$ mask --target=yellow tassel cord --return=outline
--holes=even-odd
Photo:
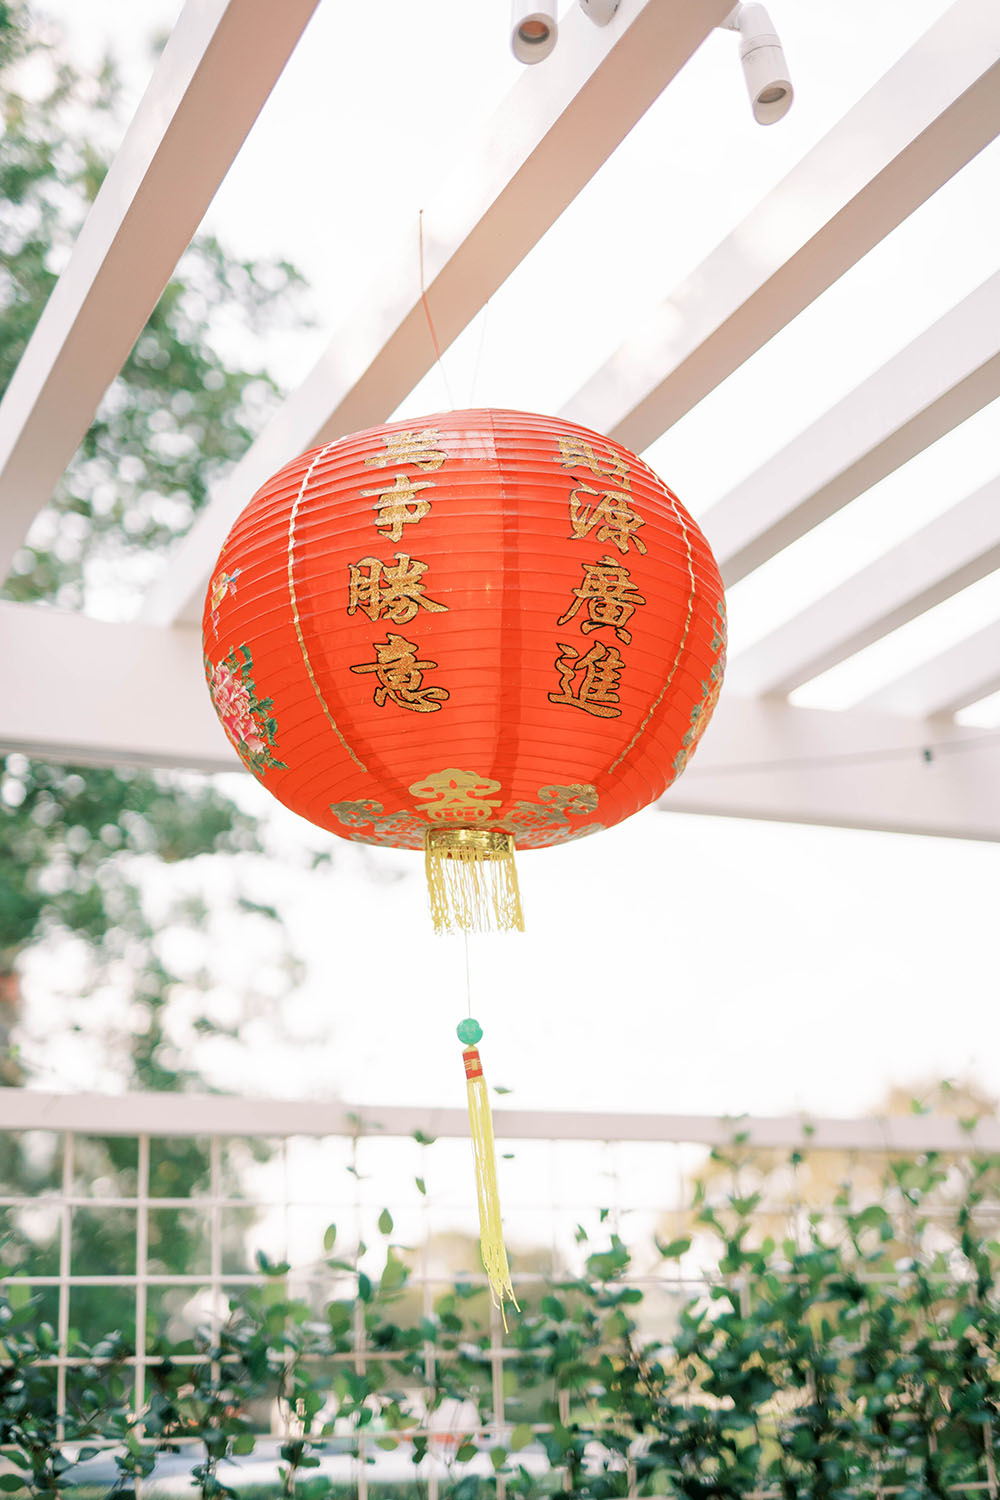
[[[494,1303],[500,1309],[505,1329],[504,1302],[508,1300],[519,1310],[512,1285],[504,1241],[497,1181],[495,1146],[490,1105],[478,1049],[473,1045],[462,1052],[466,1074],[471,1136],[474,1155],[480,1223],[481,1255]]]
[[[525,930],[514,857],[513,836],[498,831],[470,828],[429,829],[425,837],[425,867],[433,922],[436,933]]]

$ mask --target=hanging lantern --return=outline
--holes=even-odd
[[[596,833],[658,799],[684,767],[710,718],[721,686],[725,646],[724,588],[707,542],[675,496],[638,456],[594,432],[552,417],[475,409],[391,424],[333,441],[290,462],[260,489],[233,526],[210,583],[204,618],[205,666],[215,709],[244,764],[280,801],[317,825],[354,841],[424,851],[434,924],[441,931],[523,926],[513,855]],[[474,1045],[465,1056],[470,1089],[480,1068]]]
[[[317,825],[354,841],[427,851],[436,926],[520,925],[512,851],[545,847],[607,828],[658,798],[682,770],[712,712],[721,685],[725,632],[722,581],[703,535],[679,502],[642,460],[608,439],[559,419],[502,411],[460,411],[354,434],[296,458],[262,487],[233,526],[210,584],[204,619],[206,671],[215,708],[243,763],[279,800]]]

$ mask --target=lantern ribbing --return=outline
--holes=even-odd
[[[356,841],[423,850],[431,833],[461,829],[507,835],[517,851],[546,847],[611,826],[661,796],[692,754],[718,697],[724,661],[725,619],[721,579],[704,537],[677,499],[641,459],[604,437],[559,419],[505,411],[444,413],[345,437],[293,460],[257,492],[231,531],[213,575],[204,619],[206,671],[217,713],[245,765],[285,804],[327,830]]]

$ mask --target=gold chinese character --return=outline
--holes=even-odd
[[[417,646],[398,635],[388,633],[385,642],[375,642],[376,662],[350,666],[350,671],[357,673],[376,673],[378,685],[374,693],[374,703],[382,708],[388,700],[411,711],[429,712],[439,711],[442,701],[450,696],[447,690],[439,687],[421,687],[423,672],[437,667],[437,662],[416,660]]]
[[[396,552],[396,567],[371,556],[362,558],[358,563],[349,565],[349,601],[347,613],[352,616],[359,608],[375,623],[384,615],[401,626],[411,620],[421,608],[434,612],[444,612],[448,607],[425,597],[422,577],[429,564],[410,558],[405,552]]]
[[[446,461],[447,454],[435,445],[440,442],[440,435],[436,430],[428,428],[420,432],[407,431],[392,433],[385,436],[385,453],[370,455],[365,460],[365,465],[371,467],[397,468],[412,464],[426,471],[436,470]]]
[[[643,541],[635,534],[646,522],[631,507],[631,494],[626,491],[612,490],[601,492],[586,486],[581,486],[570,493],[569,502],[572,539],[585,539],[597,525],[597,541],[613,543],[624,556],[632,540],[640,553],[645,554],[647,549]],[[595,497],[600,502],[595,505],[582,499],[584,495]]]
[[[431,804],[424,810],[430,822],[475,823],[490,819],[493,810],[500,806],[500,800],[490,795],[501,790],[501,783],[494,779],[480,776],[473,772],[456,768],[447,768],[411,785],[409,789],[412,795]]]
[[[608,450],[604,456],[603,464],[592,445],[578,438],[564,436],[559,438],[559,446],[562,456],[562,466],[569,468],[586,468],[596,476],[616,478],[625,490],[630,489],[630,472],[627,464],[622,457]]]
[[[394,542],[402,540],[402,525],[418,522],[430,512],[430,501],[417,498],[417,491],[433,486],[430,481],[416,481],[403,474],[396,474],[394,486],[391,490],[365,490],[361,492],[363,496],[377,496],[376,502],[373,508],[379,516],[375,526],[381,535]]]
[[[606,555],[599,562],[583,564],[584,576],[581,586],[573,591],[576,601],[556,623],[562,626],[575,616],[582,604],[587,603],[588,617],[581,625],[582,633],[587,634],[605,626],[613,628],[617,637],[625,644],[631,643],[631,634],[625,627],[637,607],[646,603],[645,598],[635,590],[627,568]]]
[[[549,702],[566,704],[577,707],[592,715],[607,718],[620,716],[622,710],[618,706],[618,690],[623,659],[617,649],[595,642],[583,657],[572,645],[559,643],[560,655],[554,663],[560,674],[560,692],[547,694]],[[573,681],[578,675],[581,679],[573,691]]]

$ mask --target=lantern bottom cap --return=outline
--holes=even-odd
[[[444,829],[429,829],[425,836],[425,867],[433,924],[437,933],[507,931],[524,931],[524,922],[514,857],[514,838],[497,830],[449,827]]]
[[[425,837],[425,848],[432,848],[444,858],[473,858],[481,860],[502,860],[513,856],[514,841],[511,835],[501,831],[474,827],[449,827],[429,830]]]

